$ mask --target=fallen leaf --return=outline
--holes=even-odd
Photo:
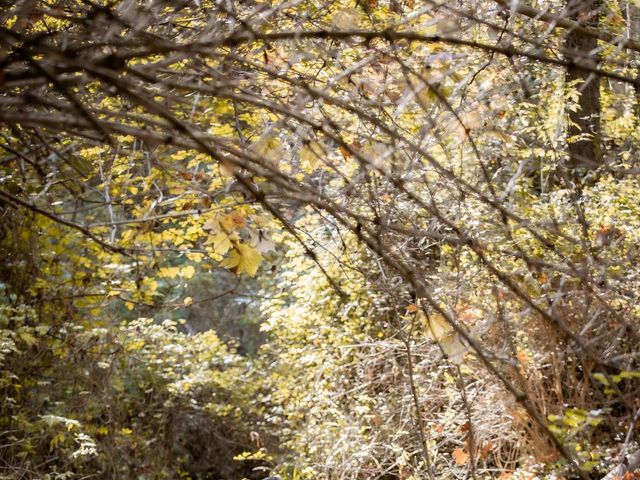
[[[418,310],[418,306],[414,304],[410,304],[407,308],[407,313],[416,313]]]
[[[493,444],[490,442],[486,442],[488,443],[484,444],[480,451],[480,457],[482,460],[486,459],[487,455],[493,450]]]
[[[452,457],[453,457],[457,465],[460,466],[464,465],[468,462],[469,458],[469,454],[462,449],[460,448],[456,448],[452,453]]]

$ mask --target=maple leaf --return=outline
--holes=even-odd
[[[253,277],[257,272],[260,263],[262,259],[262,255],[254,248],[246,244],[237,244],[234,248],[229,257],[220,263],[224,267],[232,269],[239,275],[244,272]]]
[[[240,260],[238,264],[238,273],[246,272],[253,277],[256,273],[263,256],[254,248],[246,244],[239,244],[236,248],[240,255]]]
[[[233,246],[230,240],[228,235],[224,232],[221,231],[216,234],[209,237],[205,244],[213,244],[213,248],[214,252],[220,255],[225,255]]]

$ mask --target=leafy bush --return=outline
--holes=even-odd
[[[97,474],[111,478],[229,478],[252,473],[251,468],[262,462],[239,462],[232,459],[241,452],[259,449],[249,435],[257,423],[259,412],[252,407],[252,401],[259,386],[250,378],[246,361],[221,342],[213,331],[192,335],[180,333],[176,322],[168,321],[158,324],[148,319],[140,319],[112,328],[79,328],[77,324],[67,323],[57,327],[44,327],[31,308],[2,306],[0,318],[2,345],[0,428],[3,432],[0,448],[4,462],[0,469],[7,478],[63,478]]]

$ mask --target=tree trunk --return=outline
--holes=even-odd
[[[627,35],[631,38],[638,38],[640,31],[640,6],[636,6],[636,4],[630,1],[628,1],[625,6],[626,10],[628,26],[627,31]],[[636,125],[640,127],[640,87],[635,86],[635,103]],[[640,79],[640,73],[637,73],[637,78]]]
[[[566,77],[566,84],[574,84],[580,93],[577,111],[569,111],[568,117],[569,123],[567,131],[568,138],[569,168],[577,168],[594,169],[601,165],[602,159],[600,125],[600,80],[598,76],[580,69],[579,66],[596,67],[598,59],[595,51],[597,47],[597,39],[579,33],[575,31],[569,31],[565,41],[568,57],[573,60],[575,65],[567,66]],[[594,0],[569,0],[568,7],[573,19],[591,27],[598,28],[598,14],[597,10],[601,2]],[[579,136],[585,138],[574,139]]]

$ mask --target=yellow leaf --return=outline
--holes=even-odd
[[[26,344],[30,346],[35,346],[33,345],[37,344],[37,340],[31,333],[27,332],[21,332],[20,331],[19,336]]]
[[[238,244],[232,251],[229,257],[222,262],[221,261],[221,266],[232,269],[236,268],[236,273],[239,274],[245,272],[254,277],[262,259],[262,255],[254,248],[246,244]]]
[[[324,149],[318,142],[312,141],[302,147],[299,154],[304,169],[309,173],[316,169],[321,159],[326,156]]]
[[[158,275],[159,277],[164,278],[176,278],[178,275],[180,271],[178,267],[164,267],[159,270]]]
[[[269,458],[265,450],[261,448],[261,449],[256,452],[252,452],[246,451],[233,457],[233,459],[237,461],[254,460],[263,460]]]
[[[221,124],[223,125],[218,124],[214,125],[211,129],[211,133],[214,135],[219,136],[232,136],[236,133],[234,129],[231,125],[227,123],[228,124]]]
[[[451,333],[453,329],[449,324],[444,317],[438,314],[431,314],[427,320],[425,317],[425,325],[427,330],[427,334],[434,340],[439,341]]]
[[[220,231],[216,234],[211,236],[210,237],[206,244],[213,244],[213,248],[214,252],[220,255],[225,255],[233,246],[228,236],[225,232]]]
[[[197,263],[201,263],[204,256],[202,253],[191,253],[187,254],[187,256],[188,259]]]
[[[261,138],[250,146],[250,148],[254,154],[267,160],[273,162],[280,160],[284,155],[284,150],[281,142],[278,138],[266,136]]]
[[[255,276],[260,263],[262,259],[262,255],[254,248],[246,244],[239,244],[236,248],[240,255],[240,260],[238,264],[238,273],[247,272],[251,276]]]
[[[149,296],[153,295],[157,291],[158,285],[157,281],[155,279],[149,278],[147,277],[142,280],[141,289],[143,291]]]
[[[222,261],[220,265],[223,267],[227,268],[232,269],[237,267],[240,261],[240,255],[237,250],[234,249],[226,259]]]
[[[431,314],[428,320],[422,315],[426,330],[427,335],[438,343],[450,361],[457,364],[461,362],[468,349],[466,345],[461,340],[459,335],[447,321],[444,317],[438,314]]]
[[[65,438],[64,434],[60,432],[53,436],[50,442],[49,447],[49,452],[51,453],[56,446],[60,443],[64,443]]]
[[[136,340],[126,345],[125,350],[126,351],[128,352],[135,351],[139,350],[143,348],[145,344],[144,340]]]
[[[195,269],[193,266],[189,265],[190,266],[187,266],[181,270],[181,276],[185,278],[186,279],[191,279],[195,274]]]
[[[437,341],[451,363],[458,364],[461,362],[464,356],[467,351],[467,346],[463,344],[458,333],[457,332],[453,332]]]

